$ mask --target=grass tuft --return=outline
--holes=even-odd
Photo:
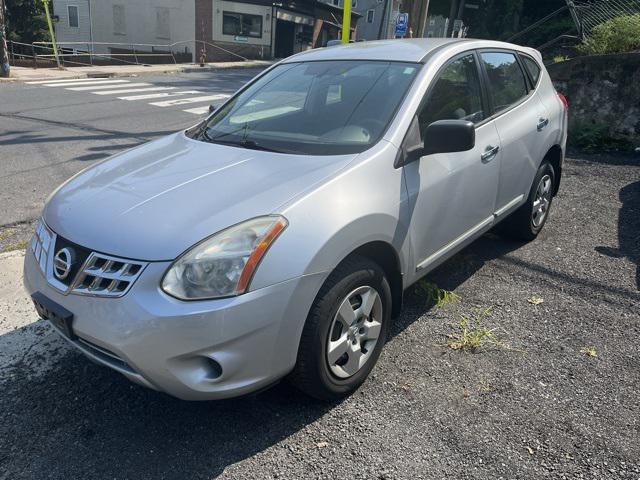
[[[436,305],[439,309],[450,303],[456,302],[460,300],[459,296],[453,292],[443,289],[438,288],[436,284],[422,280],[417,285],[415,290],[418,295],[424,298],[426,298],[429,305]]]
[[[597,351],[595,347],[596,346],[585,346],[579,351],[582,353],[590,357],[597,357]]]
[[[468,351],[474,353],[484,346],[488,345],[508,348],[503,342],[498,339],[494,333],[494,329],[490,329],[484,325],[484,320],[491,311],[493,307],[489,307],[483,310],[478,309],[475,314],[471,317],[462,316],[457,328],[457,331],[449,335],[449,341],[446,345],[453,350],[457,350]]]
[[[21,241],[9,244],[4,247],[2,251],[4,253],[13,251],[18,250],[25,250],[28,244],[28,240],[23,240],[25,241]]]

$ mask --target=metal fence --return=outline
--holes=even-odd
[[[640,0],[566,0],[575,22],[579,33],[581,37],[588,37],[595,26],[601,23],[617,16],[626,15],[640,14]]]
[[[238,61],[249,61],[249,57],[261,59],[265,57],[265,47],[258,45],[243,45],[245,56],[235,52],[224,46],[198,40],[192,40],[160,45],[154,44],[116,43],[108,42],[66,42],[58,43],[58,54],[61,64],[71,66],[114,65],[145,65],[165,63],[187,63],[200,62],[202,54],[207,57],[206,51],[213,49],[220,56],[234,59]],[[36,68],[56,66],[56,62],[52,42],[34,42],[30,44],[12,41],[8,41],[8,51],[11,64]],[[190,52],[187,45],[195,45],[196,52]]]

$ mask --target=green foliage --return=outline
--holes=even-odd
[[[640,14],[618,16],[606,21],[594,27],[590,36],[578,48],[578,52],[585,55],[592,55],[616,53],[622,53],[640,49]]]
[[[499,347],[506,347],[494,334],[494,329],[490,329],[483,324],[485,318],[493,308],[489,307],[483,310],[478,310],[471,318],[463,316],[459,322],[457,331],[449,335],[448,347],[454,350],[458,350],[469,351],[473,353],[478,351],[482,346],[489,345]]]
[[[569,142],[571,146],[589,153],[607,151],[632,151],[634,146],[631,140],[613,136],[610,132],[609,125],[602,123],[595,123],[584,121],[580,122],[575,122],[571,127],[569,131]]]
[[[420,296],[426,298],[428,305],[435,305],[439,308],[443,307],[447,304],[459,301],[460,297],[453,292],[438,288],[435,284],[422,280],[416,285],[416,293]]]
[[[24,43],[30,43],[36,41],[44,41],[49,40],[49,34],[43,5],[41,0],[6,0],[7,14],[7,39]]]
[[[556,63],[560,63],[565,61],[569,59],[569,57],[565,55],[555,55],[553,58],[553,62]]]

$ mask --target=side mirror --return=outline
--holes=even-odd
[[[209,107],[209,113],[213,113],[214,112],[218,109],[218,105],[210,104]]]
[[[424,148],[423,155],[439,153],[447,153],[468,151],[474,148],[475,144],[475,128],[473,122],[462,120],[439,120],[427,126],[424,135]]]

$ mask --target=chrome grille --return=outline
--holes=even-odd
[[[54,234],[46,227],[42,221],[38,221],[36,228],[36,231],[33,236],[31,242],[31,249],[36,259],[43,274],[46,274],[49,250],[54,243]]]
[[[36,231],[32,238],[30,247],[39,265],[40,269],[50,284],[64,294],[70,293],[103,297],[120,297],[128,291],[147,265],[146,262],[130,260],[90,251],[78,245],[72,243],[57,235],[46,226],[43,220],[39,220],[36,227]],[[78,254],[78,260],[69,278],[63,282],[56,278],[53,271],[53,258],[56,249],[62,246],[74,249]]]
[[[112,297],[116,297],[124,295],[138,277],[146,265],[146,263],[137,261],[127,260],[99,253],[93,252],[82,266],[71,287],[72,293],[87,295],[94,295]]]

